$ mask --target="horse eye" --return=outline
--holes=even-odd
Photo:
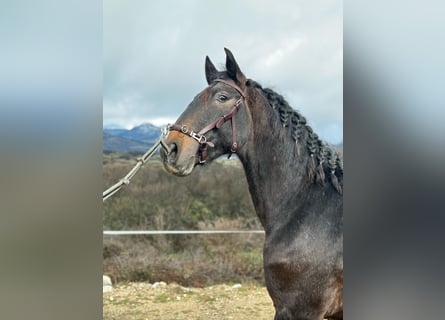
[[[228,97],[224,95],[220,95],[219,94],[218,99],[220,102],[224,102],[228,100]]]

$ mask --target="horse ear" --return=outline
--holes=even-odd
[[[226,53],[226,69],[228,74],[230,78],[236,82],[240,87],[241,89],[245,89],[246,78],[245,76],[241,71],[232,53],[229,49],[225,48],[224,49]]]
[[[206,81],[207,79],[208,84],[210,84],[217,78],[218,72],[214,65],[208,56],[206,56],[205,67]]]

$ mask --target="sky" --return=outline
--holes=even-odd
[[[212,1],[196,0],[180,1],[108,0],[103,2],[103,126],[129,128],[148,122],[158,125],[173,123],[197,93],[207,86],[204,70],[205,58],[207,54],[218,69],[223,69],[225,61],[224,46],[231,50],[244,74],[262,85],[271,88],[284,96],[291,106],[305,116],[309,123],[322,138],[330,143],[340,143],[343,139],[343,22],[342,1],[324,0],[303,1],[295,0],[238,0]]]

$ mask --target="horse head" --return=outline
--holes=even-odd
[[[247,107],[246,96],[246,78],[240,69],[233,55],[229,50],[225,48],[226,56],[226,71],[218,71],[207,56],[205,63],[205,73],[208,85],[204,90],[197,94],[177,120],[175,124],[170,126],[170,132],[165,142],[169,146],[170,152],[161,151],[161,155],[165,169],[169,172],[179,176],[185,176],[190,174],[195,166],[209,162],[222,155],[235,153],[247,142],[250,125],[250,119]]]

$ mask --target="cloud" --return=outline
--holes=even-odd
[[[245,74],[265,86],[269,86],[286,97],[291,105],[303,113],[314,127],[327,134],[324,138],[335,143],[342,139],[342,3],[338,1],[317,1],[303,2],[291,0],[275,2],[265,0],[257,1],[242,1],[228,0],[223,3],[199,0],[187,1],[123,1],[109,0],[104,3],[103,31],[104,71],[104,123],[134,123],[144,120],[177,118],[194,96],[206,86],[204,71],[204,58],[208,54],[218,68],[225,61],[224,46],[231,49]]]

